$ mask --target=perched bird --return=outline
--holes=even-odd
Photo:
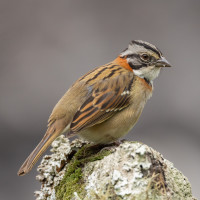
[[[99,144],[103,144],[110,143],[117,140],[129,132],[133,127],[139,118],[142,111],[147,100],[151,97],[153,88],[153,81],[159,74],[161,68],[170,66],[169,62],[164,58],[160,50],[150,43],[139,40],[135,40],[130,43],[127,49],[124,50],[114,61],[96,68],[92,70],[77,80],[69,89],[59,101],[54,108],[49,118],[47,131],[38,145],[29,156],[18,171],[18,175],[23,175],[27,174],[38,160],[42,154],[60,134],[67,133],[67,137],[69,137],[77,135],[89,141]]]

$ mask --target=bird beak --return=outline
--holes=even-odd
[[[170,63],[167,61],[165,57],[161,57],[158,61],[157,59],[156,66],[157,67],[171,67]]]

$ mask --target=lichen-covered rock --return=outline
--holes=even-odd
[[[190,183],[184,175],[174,167],[172,163],[164,159],[162,155],[146,145],[136,142],[124,142],[118,146],[101,147],[92,145],[80,140],[76,140],[69,144],[69,140],[60,135],[52,144],[52,155],[44,157],[38,169],[40,174],[36,178],[42,182],[41,191],[35,192],[38,200],[66,200],[70,199],[75,200],[105,200],[109,199],[116,200],[170,200],[193,200]]]
[[[55,190],[54,187],[58,185],[64,175],[66,167],[66,161],[68,156],[71,152],[72,151],[69,143],[69,140],[63,136],[59,136],[52,144],[51,155],[45,155],[42,160],[40,165],[38,166],[37,170],[40,174],[36,176],[36,179],[40,181],[42,183],[41,190],[42,191],[36,191],[35,194],[37,198],[36,197],[37,200],[54,199],[55,194]]]

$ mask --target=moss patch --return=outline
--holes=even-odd
[[[82,169],[85,165],[86,163],[95,161],[103,159],[103,158],[111,153],[111,151],[104,149],[102,149],[102,146],[93,146],[95,145],[87,144],[89,145],[85,145],[76,152],[71,160],[68,164],[68,166],[65,175],[59,185],[55,188],[56,192],[56,199],[59,200],[69,200],[73,198],[75,192],[78,194],[80,198],[84,198],[85,194],[84,184],[84,180],[82,178]]]

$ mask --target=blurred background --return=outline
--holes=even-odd
[[[114,59],[121,51],[125,49],[130,41],[134,39],[141,39],[153,43],[161,49],[165,56],[174,67],[169,69],[164,69],[160,75],[154,82],[154,95],[147,104],[139,121],[135,127],[126,137],[130,140],[140,141],[152,147],[161,153],[187,176],[192,185],[194,197],[200,198],[199,182],[200,150],[200,77],[200,0],[162,1],[125,0],[121,1],[111,0],[107,1],[83,0],[0,0],[0,125],[1,129],[0,150],[0,200],[35,200],[33,192],[41,187],[35,179],[36,174],[36,167],[27,175],[23,177],[18,177],[17,172],[22,163],[39,141],[45,132],[48,117],[56,103],[75,80],[94,67],[104,64]]]

